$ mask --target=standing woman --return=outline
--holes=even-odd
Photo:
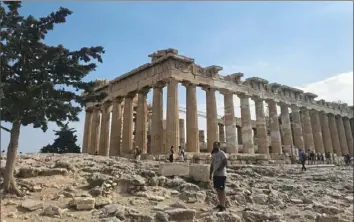
[[[173,162],[173,157],[174,153],[173,146],[171,146],[170,151],[169,158],[169,162],[173,163],[171,162]]]

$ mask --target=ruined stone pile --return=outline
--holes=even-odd
[[[19,187],[26,195],[20,198],[9,196],[2,196],[1,209],[1,215],[2,221],[69,221],[112,221],[151,222],[174,221],[226,222],[241,221],[249,222],[268,221],[315,221],[319,222],[336,221],[353,221],[353,185],[352,168],[346,167],[309,168],[307,172],[302,173],[300,169],[292,165],[276,166],[252,166],[248,165],[230,166],[227,184],[227,212],[219,213],[213,212],[212,208],[217,202],[217,197],[210,184],[197,182],[188,176],[172,177],[159,175],[159,161],[133,161],[123,158],[112,158],[82,154],[66,154],[62,155],[44,154],[27,154],[19,156],[16,168],[16,176]],[[1,167],[5,166],[3,158]]]

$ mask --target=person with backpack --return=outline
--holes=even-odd
[[[306,171],[305,163],[306,161],[306,153],[302,150],[300,148],[299,157],[300,161],[302,165],[302,167],[301,171]]]

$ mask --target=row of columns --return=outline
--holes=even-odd
[[[314,150],[319,153],[330,152],[340,155],[348,153],[353,156],[353,145],[352,128],[348,118],[343,118],[329,114],[295,106],[291,106],[291,120],[290,122],[289,105],[280,102],[281,112],[281,130],[283,139],[282,143],[278,118],[277,103],[273,100],[264,101],[259,97],[250,97],[244,94],[236,94],[240,99],[241,107],[242,141],[244,153],[254,153],[254,142],[252,134],[251,114],[249,100],[254,99],[256,110],[256,135],[258,143],[258,153],[269,153],[269,143],[272,153],[281,153],[284,146],[284,151],[290,153],[292,145],[303,150]],[[147,94],[150,88],[144,88],[139,91],[126,95],[125,98],[117,97],[110,103],[105,103],[100,107],[95,107],[86,111],[83,148],[83,152],[93,153],[97,152],[102,155],[120,155],[124,153],[130,153],[133,148],[133,99],[138,93],[138,100],[136,122],[136,133],[135,137],[136,145],[142,149],[143,153],[147,153]],[[186,135],[178,130],[184,129],[179,120],[178,97],[178,81],[170,78],[167,82],[160,82],[153,86],[153,96],[151,128],[151,148],[148,152],[154,154],[167,152],[172,145],[175,149],[186,140],[186,152],[199,152],[200,132],[198,128],[198,122],[196,85],[189,82],[181,82],[186,88]],[[214,141],[218,141],[222,133],[225,137],[227,153],[238,153],[238,148],[233,93],[226,90],[219,90],[224,96],[224,111],[225,131],[220,131],[218,124],[215,89],[209,86],[201,86],[206,91],[207,139],[207,151],[212,151]],[[167,103],[166,140],[163,144],[163,88],[167,84]],[[268,141],[268,131],[264,109],[264,102],[268,104],[269,115],[270,143]],[[109,119],[112,110],[112,125],[109,145]],[[120,107],[124,99],[124,110]],[[102,119],[100,123],[100,109],[102,113]]]

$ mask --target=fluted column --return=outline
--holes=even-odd
[[[345,155],[349,153],[348,148],[346,137],[343,121],[342,116],[336,116],[336,122],[339,138],[341,150],[343,155]]]
[[[315,110],[311,110],[310,113],[311,124],[313,132],[314,141],[316,153],[324,153],[324,147],[323,142],[322,133],[319,116],[317,111]]]
[[[133,146],[133,100],[136,95],[136,92],[132,92],[127,95],[124,100],[124,104],[123,123],[123,129],[122,148],[123,154],[129,154],[132,152]]]
[[[164,84],[160,83],[159,83],[154,86],[153,90],[153,94],[152,115],[151,136],[151,153],[154,154],[162,153],[163,151],[163,90]]]
[[[99,135],[100,127],[100,106],[95,106],[93,112],[91,130],[91,141],[89,150],[89,154],[95,154],[98,149],[99,141],[100,133]]]
[[[256,123],[257,133],[256,135],[257,137],[258,153],[265,154],[269,154],[268,140],[268,136],[266,122],[265,118],[264,105],[263,100],[257,97],[256,97],[251,98],[255,101],[256,117]]]
[[[121,155],[121,148],[122,128],[122,104],[123,98],[121,97],[117,97],[113,100],[112,105],[112,113],[111,130],[110,143],[109,156],[117,156]]]
[[[215,91],[217,91],[213,88],[211,88],[208,86],[203,88],[206,92],[206,101],[207,121],[207,151],[210,152],[212,151],[214,142],[217,141],[218,129],[218,125],[216,101]]]
[[[224,124],[220,123],[218,123],[218,128],[219,132],[218,130],[219,140],[217,141],[224,142],[225,142],[225,133]]]
[[[199,138],[198,119],[197,106],[196,85],[192,84],[188,82],[184,82],[183,84],[186,88],[186,121],[187,127],[186,125],[187,139],[186,152],[193,152],[198,153],[200,152],[199,145]]]
[[[314,144],[314,139],[312,131],[311,119],[310,118],[309,111],[307,108],[303,107],[302,110],[302,115],[303,129],[303,133],[305,144],[306,151],[312,150],[313,152],[315,147]]]
[[[167,89],[167,105],[166,134],[167,132],[166,138],[165,149],[167,149],[163,152],[168,152],[168,151],[172,145],[173,146],[176,153],[179,145],[179,120],[178,99],[178,81],[174,79],[169,79]]]
[[[270,122],[269,126],[270,124],[271,141],[272,153],[276,153],[280,154],[282,153],[281,138],[279,124],[277,109],[276,102],[273,100],[267,100],[269,113]]]
[[[350,156],[353,156],[353,136],[351,128],[349,118],[344,116],[343,121],[345,132],[348,148],[348,149]]]
[[[89,148],[91,141],[91,127],[92,123],[93,109],[92,107],[88,107],[87,109],[86,107],[86,113],[85,117],[84,130],[83,140],[82,153],[89,153]]]
[[[225,121],[226,150],[227,153],[237,153],[238,151],[237,137],[236,130],[236,123],[234,107],[233,93],[229,91],[225,90],[221,90],[223,91],[219,91],[224,95],[224,123]],[[219,136],[223,134],[219,132]]]
[[[110,109],[111,105],[111,101],[107,102],[105,102],[102,106],[101,125],[100,134],[100,138],[99,155],[108,156],[109,152],[109,126],[110,114],[111,110]]]
[[[335,118],[336,117],[332,114],[328,114],[328,118],[330,131],[333,148],[333,152],[339,156],[343,155],[342,154],[339,137],[339,135]]]
[[[328,116],[323,111],[319,113],[320,121],[321,122],[322,136],[323,141],[324,149],[326,153],[328,152],[333,153],[333,148],[329,124]]]
[[[289,154],[292,154],[292,150],[293,140],[292,135],[290,118],[289,113],[289,107],[287,104],[281,103],[280,102],[281,111],[282,131],[283,135],[283,139],[284,151]]]
[[[147,153],[147,114],[148,116],[147,109],[147,93],[149,92],[150,88],[142,88],[138,93],[138,104],[137,108],[136,125],[136,133],[135,137],[136,145],[137,146],[142,150],[142,153]]]
[[[179,119],[179,145],[183,147],[184,147],[186,142],[185,141],[185,123],[184,119]]]
[[[239,94],[238,97],[240,98],[241,110],[242,133],[243,149],[243,153],[247,153],[254,154],[254,147],[252,135],[252,131],[251,118],[249,102],[249,97],[243,94]]]
[[[292,114],[292,128],[294,136],[294,143],[297,148],[301,150],[305,151],[305,147],[303,135],[303,131],[301,121],[300,112],[299,114],[299,109],[296,105],[292,105],[291,108]]]

